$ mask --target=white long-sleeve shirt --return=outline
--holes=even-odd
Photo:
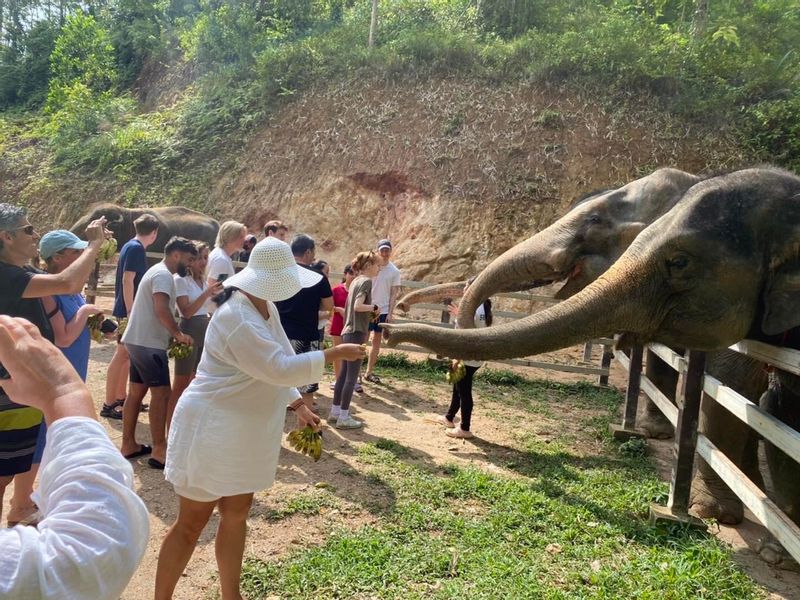
[[[37,528],[20,526],[0,530],[0,598],[19,600],[47,599],[72,600],[110,600],[119,598],[140,562],[148,543],[149,522],[147,509],[133,489],[133,471],[128,461],[124,459],[99,423],[86,417],[70,417],[57,420],[47,431],[47,443],[42,463],[39,489],[33,497],[44,517]]]

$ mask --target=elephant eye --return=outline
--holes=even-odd
[[[587,218],[587,222],[590,224],[597,224],[601,223],[602,219],[601,218],[598,214],[592,214]]]
[[[670,270],[674,269],[679,270],[686,268],[688,265],[688,258],[682,255],[681,256],[677,256],[667,260],[666,262],[667,266]]]

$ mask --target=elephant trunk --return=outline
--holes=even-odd
[[[403,296],[397,304],[397,308],[404,312],[408,312],[413,305],[421,303],[435,303],[442,302],[448,299],[459,298],[462,296],[466,281],[455,282],[435,285],[415,290]]]
[[[448,357],[472,360],[495,360],[534,355],[567,347],[601,336],[609,336],[620,331],[625,331],[629,338],[639,339],[647,335],[650,316],[641,301],[637,302],[628,282],[636,280],[624,274],[624,269],[622,275],[614,278],[602,277],[568,300],[523,319],[488,328],[451,330],[438,327],[413,324],[389,325],[389,344],[393,346],[403,342],[413,342]]]
[[[558,243],[560,226],[554,225],[523,242],[509,249],[484,269],[466,291],[459,307],[459,323],[462,328],[474,328],[474,313],[483,302],[494,294],[516,289],[527,289],[532,286],[519,286],[526,282],[534,282],[543,283],[563,277],[558,265],[564,261],[564,252],[557,249],[563,245]]]

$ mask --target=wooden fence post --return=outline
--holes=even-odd
[[[453,300],[449,298],[445,298],[443,301],[444,308],[441,313],[441,323],[446,324],[450,323],[450,316],[449,307]],[[436,354],[436,359],[441,360],[445,358],[441,355]]]
[[[100,263],[96,262],[90,276],[87,284],[86,301],[89,305],[95,303],[99,279]]]
[[[600,368],[608,370],[609,369],[614,355],[612,347],[604,344],[600,361]],[[608,374],[602,374],[598,376],[598,385],[607,386],[609,382],[609,378]]]
[[[660,520],[676,521],[702,528],[706,528],[702,521],[687,514],[697,439],[697,431],[700,404],[703,391],[703,384],[706,356],[705,352],[689,350],[686,354],[687,368],[680,381],[677,399],[679,411],[674,443],[675,462],[673,466],[670,484],[670,493],[667,507],[651,505],[650,520],[654,523]]]
[[[622,426],[612,425],[610,427],[612,434],[616,439],[629,439],[633,437],[641,438],[645,436],[642,433],[635,430],[636,417],[641,381],[643,358],[643,346],[636,346],[631,349],[630,358],[630,366],[626,391],[625,405]]]

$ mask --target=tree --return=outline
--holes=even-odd
[[[69,89],[78,84],[96,96],[109,91],[115,86],[118,78],[115,66],[115,51],[108,34],[97,22],[93,16],[78,12],[67,17],[65,24],[50,57],[51,77],[47,102],[47,108],[51,110],[59,107],[66,96]]]

